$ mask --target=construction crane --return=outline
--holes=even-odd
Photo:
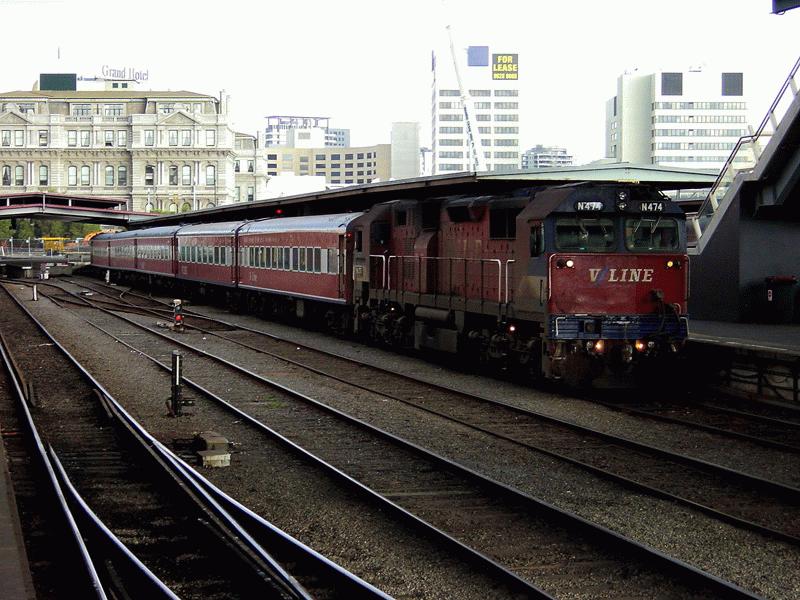
[[[474,171],[486,171],[487,169],[483,152],[478,143],[477,135],[478,131],[474,117],[475,115],[475,108],[470,94],[464,87],[460,74],[451,27],[448,23],[446,26],[454,69],[459,90],[462,106],[464,111],[468,145],[470,157],[470,165]]]

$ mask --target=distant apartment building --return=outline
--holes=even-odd
[[[524,170],[528,169],[551,168],[573,166],[573,156],[568,154],[566,148],[537,145],[522,153],[521,168]]]
[[[606,103],[606,156],[621,162],[658,165],[682,168],[720,170],[740,136],[748,135],[743,76],[742,72],[723,72],[694,68],[686,71],[660,71],[649,73],[627,72],[617,79],[617,94]]]
[[[239,144],[229,125],[228,99],[187,91],[140,91],[108,84],[104,90],[77,90],[73,76],[65,78],[43,78],[46,89],[0,93],[0,194],[38,191],[125,199],[128,209],[173,211],[198,209],[235,202],[238,184],[235,163],[246,164],[253,154],[246,144]],[[259,187],[253,176],[253,187]]]
[[[511,171],[520,167],[520,99],[518,54],[507,53],[504,47],[502,53],[491,52],[488,46],[469,46],[465,57],[457,56],[463,89],[469,94],[474,112],[473,136],[476,152],[482,153],[488,171]],[[475,170],[472,150],[468,141],[468,125],[451,54],[447,52],[434,52],[432,56],[432,174],[441,174]]]
[[[343,186],[370,183],[376,180],[387,181],[391,175],[391,144],[380,144],[373,146],[340,148],[332,147],[305,148],[289,147],[267,147],[264,152],[266,159],[266,172],[268,176],[292,175],[299,176],[324,176],[326,182],[332,186]]]
[[[350,145],[350,130],[330,127],[330,117],[296,116],[273,115],[267,117],[267,126],[265,130],[265,146],[270,147],[278,146],[296,148],[337,147],[346,147]]]

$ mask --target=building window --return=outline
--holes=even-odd
[[[104,115],[112,117],[122,116],[123,112],[123,104],[107,104],[104,108]]]
[[[2,170],[2,178],[1,182],[3,186],[11,186],[11,168],[7,165],[3,165]]]
[[[48,131],[46,130],[39,130],[38,135],[39,147],[43,147],[48,145]]]
[[[154,130],[145,130],[144,133],[144,142],[145,146],[154,146]]]
[[[517,97],[519,94],[519,90],[511,89],[498,89],[494,91],[494,97]]]
[[[247,201],[251,203],[254,199],[254,187],[252,186],[248,186],[247,189]]]
[[[192,130],[181,130],[181,140],[182,146],[191,146],[192,136]]]
[[[145,168],[145,185],[150,186],[154,186],[154,167],[151,165],[147,165]]]
[[[74,104],[72,108],[72,116],[91,116],[92,112],[92,108],[91,104]]]
[[[127,131],[123,130],[121,130],[117,132],[117,145],[122,147],[126,147],[127,145]]]
[[[68,185],[73,187],[77,186],[77,166],[69,166],[68,169]]]
[[[168,133],[168,142],[169,146],[177,146],[178,144],[178,131],[176,130],[169,130]]]
[[[743,73],[739,73],[722,73],[722,96],[743,96]]]
[[[48,165],[40,165],[39,170],[39,185],[44,186],[48,185],[49,177]]]
[[[211,186],[215,185],[216,181],[215,172],[215,165],[206,165],[206,185]]]
[[[20,165],[15,167],[15,172],[14,185],[19,186],[24,186],[24,167]]]
[[[459,91],[460,90],[446,90],[442,89],[444,90],[439,90],[439,96],[444,97],[458,97],[461,95]]]
[[[216,144],[216,130],[206,130],[206,146],[215,146]]]
[[[81,186],[90,186],[90,167],[86,165],[81,167],[80,176],[80,182]]]
[[[159,112],[162,114],[170,114],[174,112],[175,108],[175,107],[174,103],[164,103],[159,105]]]
[[[248,164],[247,171],[251,173],[255,172],[254,171],[254,161],[252,160],[248,160]]]
[[[104,132],[104,139],[105,147],[113,147],[114,137],[114,133],[115,132],[108,130]]]
[[[6,147],[11,145],[11,130],[3,130],[0,135],[0,144]]]
[[[679,72],[663,72],[661,75],[661,94],[665,96],[670,95],[675,95],[679,96],[682,95],[683,73]]]
[[[184,165],[182,168],[182,179],[181,183],[185,186],[191,185],[191,167],[188,165]]]
[[[117,180],[118,186],[124,187],[127,186],[127,166],[119,166],[118,171],[118,176]]]
[[[91,131],[80,131],[80,138],[81,146],[84,147],[88,147],[90,146],[91,138]]]
[[[178,186],[178,168],[175,164],[169,167],[169,185]]]
[[[240,171],[240,161],[238,160],[236,160],[234,164],[234,169],[236,173],[239,173]]]
[[[240,186],[236,186],[235,191],[235,198],[238,203],[241,199],[241,190]]]
[[[77,146],[77,131],[75,130],[68,130],[67,135],[67,143],[69,147],[73,147]]]
[[[24,130],[15,130],[14,133],[14,142],[15,146],[23,146],[24,144],[25,134]]]
[[[105,186],[110,187],[114,185],[114,166],[105,166]]]

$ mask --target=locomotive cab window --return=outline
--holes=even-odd
[[[615,224],[611,219],[605,218],[557,218],[556,223],[555,241],[557,250],[580,252],[603,252],[615,249]]]
[[[625,223],[625,242],[628,250],[639,252],[648,252],[673,251],[678,250],[680,242],[678,224],[675,219],[658,217],[628,218]]]

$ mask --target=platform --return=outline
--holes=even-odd
[[[18,513],[10,479],[4,445],[0,438],[0,583],[0,599],[26,600],[35,598]]]
[[[800,357],[800,324],[761,324],[714,321],[690,320],[689,341],[728,347],[754,352],[773,353],[788,357]]]

